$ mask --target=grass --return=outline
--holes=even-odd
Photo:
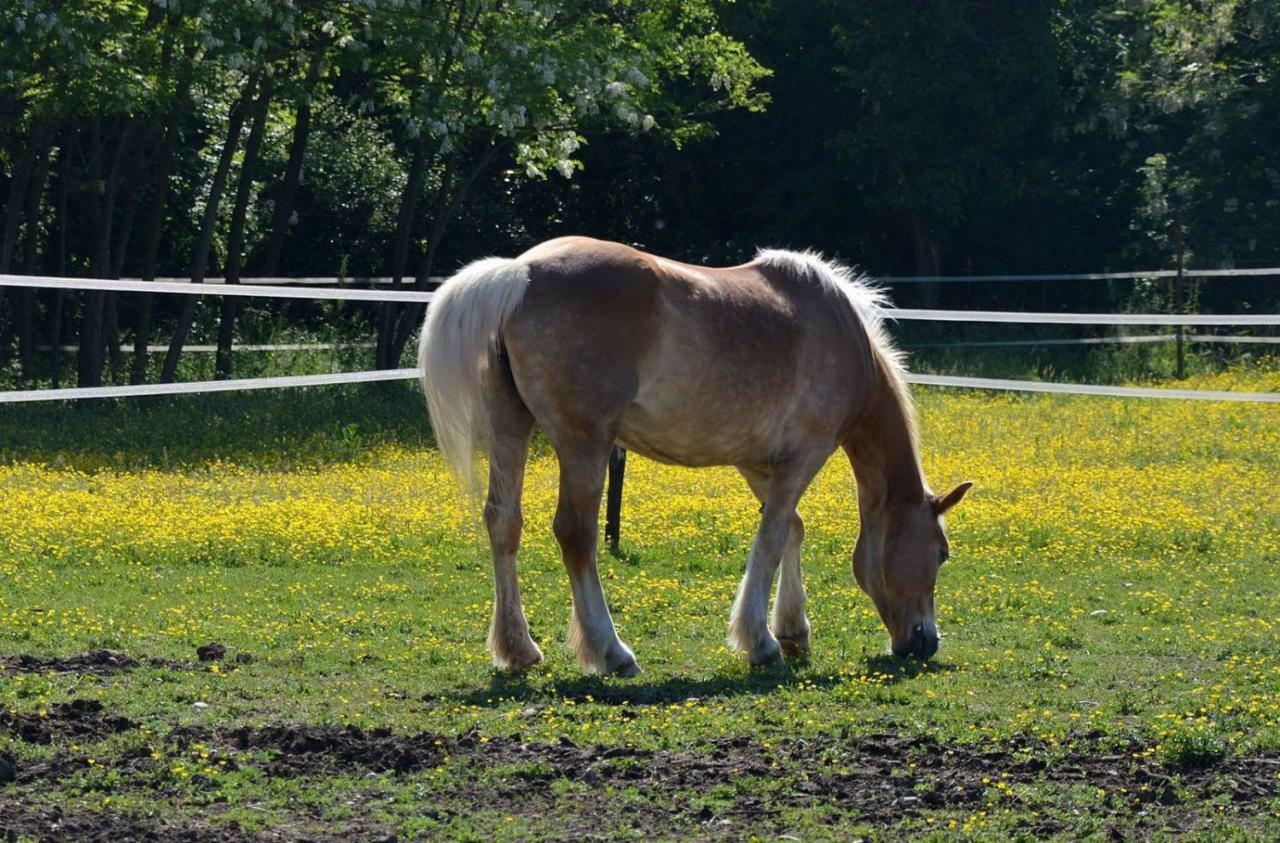
[[[0,409],[0,655],[62,656],[106,647],[143,660],[136,669],[104,673],[27,669],[10,658],[0,676],[1,739],[17,765],[19,782],[0,789],[0,818],[29,834],[44,810],[181,830],[230,835],[506,839],[583,835],[667,837],[983,837],[1186,833],[1207,838],[1280,835],[1279,766],[1266,766],[1280,748],[1280,597],[1279,414],[1270,406],[919,391],[926,473],[938,487],[973,478],[978,489],[948,520],[953,551],[937,594],[943,649],[927,667],[886,657],[886,633],[849,573],[858,517],[848,466],[834,458],[801,505],[809,531],[804,556],[815,650],[809,663],[756,672],[723,646],[726,616],[758,516],[755,502],[732,470],[689,471],[629,460],[621,553],[601,564],[615,620],[646,672],[632,681],[584,677],[563,646],[570,596],[549,526],[555,498],[554,457],[539,444],[530,465],[520,577],[531,625],[548,661],[523,678],[493,673],[484,646],[491,598],[488,555],[475,512],[456,498],[412,390],[398,387]],[[1266,364],[1195,376],[1192,387],[1280,390],[1280,370]],[[306,752],[299,739],[251,729],[290,723],[352,743]],[[898,795],[892,803],[843,786],[879,763]],[[1232,763],[1248,769],[1263,791],[1247,800],[1231,797]],[[226,661],[197,663],[194,648],[212,640],[228,645]],[[1088,758],[1140,772],[1117,787]],[[101,712],[77,719],[58,705],[74,699],[99,702]],[[331,764],[281,771],[282,759],[303,756]],[[24,738],[19,721],[50,735],[47,743]],[[902,737],[885,755],[871,751],[886,734]],[[1076,763],[1091,771],[1080,781],[1057,773]],[[93,726],[106,716],[126,718],[128,729]],[[1158,788],[1164,801],[1141,801],[1139,787]]]

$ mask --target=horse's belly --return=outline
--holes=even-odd
[[[769,462],[775,446],[773,426],[760,417],[716,418],[718,414],[686,403],[680,406],[647,406],[638,402],[631,406],[623,417],[617,440],[626,448],[654,460],[683,466],[750,465]]]

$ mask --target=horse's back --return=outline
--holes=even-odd
[[[751,264],[727,268],[704,268],[656,257],[622,244],[575,237],[547,241],[518,258],[529,267],[529,284],[521,306],[504,330],[512,370],[521,395],[544,427],[568,429],[587,428],[602,419],[617,427],[619,440],[650,457],[685,464],[747,463],[772,457],[787,424],[813,425],[803,392],[813,387],[815,348],[831,300],[811,284]]]

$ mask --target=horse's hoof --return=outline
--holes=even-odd
[[[520,674],[525,672],[543,661],[543,655],[538,645],[530,643],[530,649],[515,653],[509,654],[501,658],[494,656],[494,665],[498,670],[512,674]]]
[[[608,675],[623,678],[630,678],[639,675],[642,671],[638,665],[634,658],[633,658],[610,670]]]
[[[789,661],[807,661],[810,653],[809,641],[807,637],[801,638],[797,638],[779,637],[778,640],[781,647],[784,658]]]
[[[632,652],[624,644],[619,649],[611,653],[606,663],[606,667],[603,674],[623,678],[634,677],[642,672]]]
[[[758,644],[748,657],[749,663],[755,667],[764,667],[777,665],[782,662],[782,650],[778,641],[770,634]]]

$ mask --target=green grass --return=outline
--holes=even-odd
[[[795,837],[802,839],[1188,835],[1208,840],[1280,836],[1280,660],[1273,649],[1280,623],[1279,417],[1275,408],[926,391],[920,397],[926,471],[937,486],[975,478],[978,491],[948,520],[953,550],[938,591],[944,648],[928,666],[888,658],[884,631],[848,569],[857,518],[848,466],[833,461],[801,506],[809,528],[804,560],[815,638],[811,661],[756,671],[722,645],[727,613],[754,527],[756,506],[733,471],[686,471],[630,460],[620,555],[601,561],[613,613],[646,672],[633,681],[584,677],[564,647],[569,591],[549,528],[555,488],[554,460],[540,443],[531,462],[521,576],[530,622],[548,660],[523,678],[493,673],[483,648],[490,607],[489,561],[474,514],[454,498],[412,389],[396,387],[0,409],[0,655],[64,656],[107,646],[144,661],[135,669],[105,674],[10,669],[0,672],[0,750],[13,754],[20,781],[0,788],[0,821],[31,832],[55,809],[109,831],[119,822],[165,834],[424,839]],[[1192,387],[1276,390],[1274,366],[1193,378]],[[230,656],[215,666],[195,661],[196,646],[223,641]],[[296,723],[322,747],[261,731]],[[86,721],[56,706],[73,699],[102,704]],[[47,723],[48,744],[24,735],[18,723]],[[127,728],[88,727],[107,717],[127,717]]]

